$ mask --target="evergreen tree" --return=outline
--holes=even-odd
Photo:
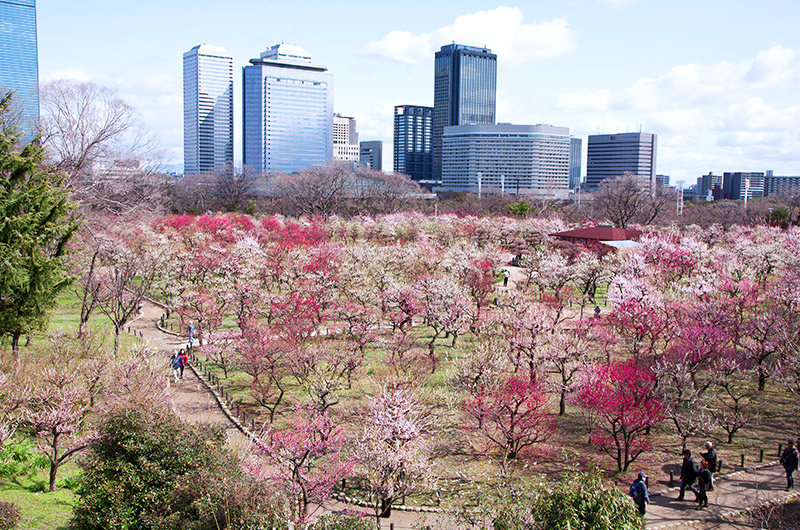
[[[15,128],[4,125],[0,129],[0,336],[10,337],[15,364],[19,366],[19,340],[22,335],[45,327],[49,312],[55,305],[60,292],[69,285],[71,279],[67,272],[67,243],[80,225],[72,213],[74,206],[69,200],[68,192],[61,187],[63,176],[54,172],[43,163],[44,153],[37,139],[21,147],[19,142],[20,134]],[[0,97],[0,125],[11,104],[11,93]]]

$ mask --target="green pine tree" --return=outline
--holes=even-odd
[[[37,139],[23,146],[19,145],[20,133],[13,127],[3,125],[0,129],[0,336],[10,337],[15,365],[19,367],[19,340],[21,336],[46,327],[50,310],[55,306],[59,293],[68,286],[71,280],[67,268],[68,242],[79,226],[79,222],[73,215],[74,204],[70,202],[68,192],[61,187],[63,176],[54,172],[45,165],[43,150]],[[9,110],[11,103],[11,93],[0,97],[0,123],[6,123],[2,118]]]

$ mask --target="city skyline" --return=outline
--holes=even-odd
[[[356,118],[362,140],[383,140],[391,157],[393,106],[407,104],[430,106],[433,102],[433,54],[442,46],[454,42],[490,48],[498,57],[496,122],[566,125],[574,136],[584,138],[591,134],[645,131],[659,135],[658,172],[689,184],[708,172],[774,170],[775,174],[800,174],[800,110],[794,95],[800,87],[800,40],[790,23],[800,15],[798,2],[773,0],[756,6],[711,0],[699,4],[681,0],[667,5],[639,0],[571,0],[532,7],[492,4],[468,0],[434,5],[413,0],[401,9],[370,4],[371,23],[365,26],[338,6],[306,1],[302,9],[282,10],[265,18],[247,16],[259,4],[241,1],[222,6],[211,2],[166,3],[144,0],[136,5],[83,1],[70,2],[38,1],[40,79],[70,78],[111,87],[142,114],[145,125],[160,137],[174,164],[182,162],[181,75],[180,54],[202,41],[226,47],[234,58],[234,70],[246,65],[254,51],[280,41],[303,46],[336,77],[335,112]],[[235,160],[241,163],[241,79],[235,74]],[[365,2],[350,2],[354,9]]]

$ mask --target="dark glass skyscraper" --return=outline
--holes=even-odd
[[[433,186],[433,159],[432,134],[434,109],[432,107],[409,105],[403,105],[394,107],[394,156],[393,167],[395,172],[407,175],[417,182],[423,183],[429,187]]]
[[[12,91],[16,93],[15,107],[21,110],[21,120],[19,127],[26,137],[31,138],[37,130],[39,117],[38,62],[35,0],[0,0],[0,92]]]
[[[476,124],[494,124],[496,113],[496,84],[497,56],[488,49],[456,44],[450,44],[442,47],[435,55],[434,89],[433,142],[433,179],[437,181],[441,180],[442,138],[444,127],[450,126]]]

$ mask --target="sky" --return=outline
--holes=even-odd
[[[433,53],[451,42],[490,48],[498,57],[497,122],[550,125],[569,127],[571,135],[584,139],[584,163],[587,135],[640,131],[658,134],[657,172],[689,186],[707,172],[774,170],[775,175],[800,175],[800,0],[558,0],[497,3],[472,0],[406,0],[402,2],[297,0],[293,2],[144,0],[118,2],[105,0],[38,0],[37,9],[40,82],[66,78],[108,86],[138,111],[146,128],[158,136],[171,165],[183,167],[182,54],[200,42],[225,47],[234,57],[235,161],[241,163],[241,68],[269,47],[280,42],[300,45],[334,75],[334,111],[356,119],[360,140],[384,141],[384,170],[392,170],[393,106],[402,104],[433,105]]]

